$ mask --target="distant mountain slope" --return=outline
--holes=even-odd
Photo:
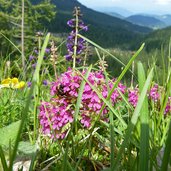
[[[125,17],[119,14],[120,13],[112,12],[103,12],[114,17],[121,18],[119,19],[124,19]]]
[[[146,50],[149,51],[153,50],[154,49],[161,49],[161,45],[163,44],[167,46],[169,45],[169,43],[171,36],[171,27],[169,27],[159,30],[157,30],[151,33],[144,38],[143,41],[144,42],[146,43]]]
[[[165,23],[166,26],[171,26],[171,15],[168,14],[166,15],[157,16],[156,18],[160,19],[161,21]]]
[[[85,23],[89,25],[89,30],[86,35],[94,41],[101,45],[105,47],[112,47],[116,46],[121,47],[128,47],[132,43],[131,42],[139,40],[145,33],[150,33],[151,29],[144,27],[138,26],[128,22],[115,17],[110,16],[93,10],[86,7],[82,5],[82,4],[75,0],[52,0],[52,4],[53,3],[56,5],[57,9],[57,14],[55,19],[48,26],[48,27],[50,31],[55,33],[68,32],[72,29],[66,25],[67,20],[71,19],[72,17],[72,12],[74,7],[77,6],[81,7],[81,10],[83,14],[83,19]],[[36,0],[36,4],[37,3],[41,1],[42,0]],[[35,2],[34,0],[33,0],[32,0],[34,4]]]
[[[155,29],[162,28],[166,26],[166,24],[162,21],[161,20],[151,16],[143,15],[133,15],[131,16],[126,18],[126,20],[135,24],[148,27]]]

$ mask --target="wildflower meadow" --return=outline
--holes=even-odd
[[[144,43],[133,53],[126,64],[119,58],[113,55],[111,51],[102,47],[92,40],[86,37],[91,28],[87,22],[82,20],[82,13],[80,7],[75,7],[73,13],[73,18],[68,21],[65,27],[69,28],[70,32],[64,39],[57,37],[50,33],[40,31],[36,34],[32,43],[34,44],[21,59],[22,53],[14,43],[9,40],[13,45],[16,50],[16,58],[12,59],[10,55],[0,59],[0,73],[1,77],[0,92],[0,160],[1,158],[0,170],[5,171],[97,171],[163,171],[171,170],[171,58],[170,54],[171,44],[169,46],[168,57],[164,59],[164,70],[159,73],[155,61],[146,67],[141,60],[142,51],[145,45]],[[115,72],[115,67],[108,69],[110,64],[109,59],[113,61],[116,65],[121,66],[119,71]]]

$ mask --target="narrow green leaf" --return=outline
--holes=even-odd
[[[4,171],[7,171],[8,170],[7,163],[6,161],[4,152],[1,145],[0,146],[0,155],[1,161],[3,168]]]
[[[169,126],[168,136],[166,142],[164,153],[163,159],[162,160],[161,171],[167,171],[168,169],[169,160],[171,156],[171,121],[170,123],[170,128]]]
[[[105,99],[108,100],[111,98],[112,94],[116,88],[123,77],[132,64],[132,63],[136,58],[140,52],[141,52],[144,47],[145,44],[142,44],[140,48],[138,50],[132,57],[128,63],[125,67],[121,74],[120,74],[118,78],[114,84],[113,88],[112,89],[109,93],[108,97]],[[100,112],[101,114],[104,109],[106,105],[107,104],[104,104],[101,109]]]
[[[86,83],[84,79],[81,84],[79,89],[78,96],[76,104],[75,112],[74,113],[76,123],[78,119],[78,115],[81,104],[82,98],[82,96],[84,89]],[[85,78],[88,79],[89,74],[92,68],[92,66],[91,64],[87,71],[85,75]]]
[[[44,43],[39,57],[38,60],[37,64],[36,69],[33,76],[33,84],[29,92],[26,103],[25,102],[25,107],[23,111],[22,112],[22,117],[19,129],[15,143],[13,151],[11,157],[10,155],[10,160],[9,171],[12,171],[13,162],[14,162],[16,155],[19,143],[20,137],[22,132],[23,126],[24,128],[25,121],[27,117],[28,111],[29,111],[30,101],[32,100],[32,96],[35,85],[35,83],[38,83],[39,81],[39,73],[45,51],[46,48],[49,40],[50,34],[47,34],[46,39],[45,37],[45,41]],[[36,115],[35,117],[37,117]]]
[[[42,49],[41,47],[41,52],[40,53],[37,61],[36,68],[33,78],[33,81],[37,83],[39,83],[39,74],[40,68],[42,63],[46,48],[48,44],[50,36],[50,33],[48,33],[43,44]]]
[[[20,125],[17,136],[15,142],[14,148],[12,152],[12,156],[11,154],[10,159],[9,170],[7,171],[12,171],[13,163],[15,159],[19,143],[20,138],[24,124],[25,124],[25,120],[26,120],[29,109],[29,105],[31,100],[32,100],[32,96],[33,90],[35,84],[34,81],[31,89],[30,89],[27,99],[27,101],[26,101],[24,110],[22,112],[22,117]]]
[[[153,69],[152,69],[149,74],[142,90],[141,94],[140,94],[138,102],[133,114],[133,115],[129,124],[128,125],[125,136],[124,135],[124,140],[119,150],[117,157],[115,161],[115,165],[114,170],[117,170],[118,166],[119,168],[119,163],[122,156],[124,152],[126,147],[129,143],[129,139],[130,141],[132,131],[133,131],[138,119],[142,106],[144,102],[144,100],[146,96],[147,91],[153,77]]]
[[[34,163],[36,160],[37,152],[32,155],[31,163],[29,169],[29,171],[34,171]]]
[[[113,55],[108,51],[97,44],[93,42],[89,39],[79,34],[77,34],[79,38],[80,36],[82,38],[91,44],[104,52],[110,56],[114,59],[119,63],[124,66],[126,65],[116,57]]]
[[[1,32],[0,33],[8,42],[9,42],[15,47],[20,54],[22,54],[22,53],[18,47],[9,39]]]
[[[145,171],[149,170],[148,166],[149,154],[149,119],[148,102],[148,97],[146,96],[143,103],[142,108],[140,112],[140,122],[141,126],[140,139],[140,166],[139,166],[141,171]],[[138,71],[139,89],[141,93],[143,89],[143,88],[146,78],[144,69],[142,63],[139,62],[138,65]]]

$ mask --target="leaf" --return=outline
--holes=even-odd
[[[26,141],[23,141],[19,142],[19,144],[18,151],[22,153],[23,154],[27,155],[31,155],[35,153],[36,153],[36,145],[34,144],[33,146],[30,142]]]
[[[141,110],[144,103],[144,102],[148,88],[150,84],[153,77],[153,68],[152,68],[144,84],[143,88],[139,97],[139,99],[136,107],[132,116],[131,120],[128,125],[124,138],[124,141],[122,143],[116,158],[115,161],[115,166],[113,170],[117,170],[118,169],[120,160],[122,156],[125,151],[125,149],[129,143],[129,142],[131,138],[132,131],[133,131],[136,124],[138,120],[140,113]]]
[[[167,170],[169,163],[169,161],[171,157],[170,158],[171,152],[171,121],[170,123],[170,127],[169,128],[168,135],[165,146],[164,155],[162,160],[161,171],[163,171]]]
[[[16,138],[19,128],[21,121],[16,121],[18,122],[15,122],[7,126],[0,129],[0,145],[3,147],[8,148],[9,144],[9,141],[12,145],[13,144]]]
[[[149,151],[149,115],[148,104],[148,100],[147,96],[146,96],[143,103],[142,108],[140,112],[141,129],[140,138],[140,161],[139,166],[141,171],[144,171],[148,170]],[[138,75],[140,91],[141,92],[143,88],[144,83],[146,79],[145,72],[143,66],[141,62],[139,62],[138,65]]]

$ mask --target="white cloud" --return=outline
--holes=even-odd
[[[155,3],[159,5],[166,5],[171,4],[171,0],[155,0]]]

